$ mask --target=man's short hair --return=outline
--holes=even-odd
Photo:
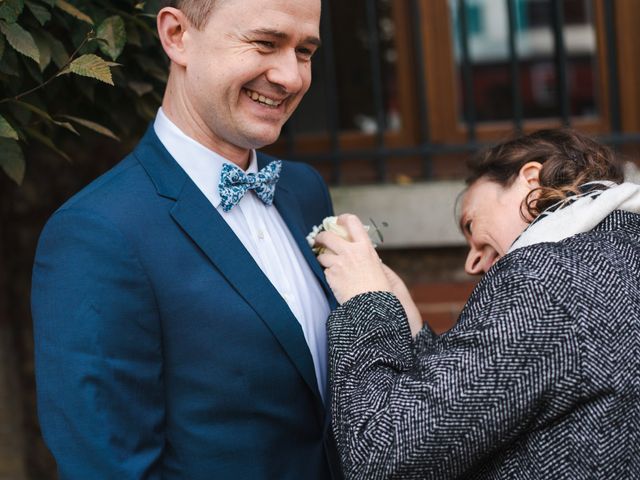
[[[181,10],[185,15],[191,24],[197,29],[203,28],[206,24],[210,14],[218,0],[164,0],[162,7],[173,7]]]

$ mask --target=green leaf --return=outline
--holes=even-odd
[[[39,65],[42,73],[50,63],[52,56],[52,52],[49,40],[43,33],[43,31],[35,31],[31,33],[40,52]]]
[[[39,64],[32,61],[23,57],[19,57],[22,61],[24,69],[38,85],[43,83],[44,81],[42,74],[39,67]],[[23,77],[24,79],[24,73],[22,73]]]
[[[24,9],[24,0],[4,0],[0,2],[0,19],[5,20],[10,23],[15,23],[20,15]]]
[[[23,153],[18,142],[12,139],[0,138],[0,149],[3,153],[0,156],[0,165],[7,175],[20,186],[23,182],[26,168],[26,165]]]
[[[96,79],[113,86],[113,82],[111,72],[109,67],[105,60],[93,54],[87,54],[81,56],[73,61],[69,66],[69,71],[78,75],[84,76]]]
[[[25,3],[28,8],[40,24],[42,27],[50,20],[52,16],[50,11],[45,7],[39,4],[32,2],[34,1],[27,0]]]
[[[47,122],[61,127],[77,135],[79,135],[76,129],[72,125],[67,122],[59,121],[52,118],[50,114],[46,111],[36,106],[23,101],[14,101],[13,103],[18,106],[35,114]]]
[[[5,42],[5,38],[4,36],[0,36],[0,60],[1,60],[4,54],[6,44]]]
[[[43,119],[47,122],[54,124],[63,128],[79,136],[79,134],[75,128],[70,123],[56,120],[51,117],[49,113],[42,109],[31,104],[21,101],[15,101],[14,103],[19,106],[35,114]]]
[[[0,30],[5,36],[9,44],[18,52],[32,59],[37,63],[39,62],[39,50],[31,34],[25,30],[17,23],[12,23],[8,24],[0,20]]]
[[[71,159],[65,152],[61,150],[55,145],[51,139],[33,128],[29,128],[27,131],[28,135],[44,145],[62,157],[70,163],[72,163]]]
[[[67,122],[58,121],[54,120],[54,124],[63,128],[79,136],[80,135],[73,125]]]
[[[120,141],[119,137],[109,129],[99,124],[92,121],[72,116],[66,115],[60,115],[61,118],[65,118],[82,126],[100,134],[114,139]]]
[[[87,15],[71,4],[64,0],[56,0],[56,7],[68,14],[78,19],[91,25],[94,24],[93,20]]]
[[[19,140],[18,134],[16,131],[3,116],[0,115],[0,137],[6,138],[10,138],[15,140]]]
[[[40,108],[33,105],[29,103],[22,101],[14,101],[12,103],[35,114],[40,117],[46,121],[50,123],[55,123],[53,119],[48,112],[45,111]]]
[[[105,42],[100,42],[99,47],[101,51],[115,61],[121,54],[125,46],[127,37],[124,20],[118,15],[106,18],[98,27],[96,34],[99,39],[105,40]]]
[[[65,66],[69,59],[69,55],[64,46],[63,43],[51,35],[50,33],[43,30],[41,33],[45,36],[48,42],[51,52],[52,59],[55,64],[59,69]]]

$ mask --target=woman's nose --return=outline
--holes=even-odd
[[[487,272],[492,264],[491,252],[486,249],[478,249],[474,247],[471,247],[467,256],[465,264],[465,271],[471,275],[479,275]]]

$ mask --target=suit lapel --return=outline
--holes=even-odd
[[[303,217],[296,199],[289,191],[282,187],[277,187],[274,199],[274,204],[285,222],[304,257],[323,289],[329,301],[331,307],[336,308],[333,304],[333,295],[326,281],[322,268],[308,244],[306,238],[307,233],[301,229],[305,227]]]
[[[151,127],[135,154],[154,181],[160,195],[175,199],[175,203],[170,213],[174,220],[199,247],[227,281],[267,325],[316,397],[318,405],[321,409],[322,403],[318,390],[313,362],[301,326],[279,294],[231,229],[198,188],[186,175],[162,145]]]
[[[318,262],[315,255],[309,246],[306,237],[310,230],[305,224],[304,218],[297,199],[288,187],[286,179],[282,178],[277,184],[274,199],[274,204],[287,226],[304,257],[323,289],[332,310],[337,308],[337,303],[330,288],[327,283],[324,273],[321,266]],[[261,168],[268,162],[260,153],[258,156],[259,168]]]

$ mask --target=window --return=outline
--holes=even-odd
[[[401,129],[401,120],[398,114],[397,69],[398,53],[395,46],[396,30],[391,0],[383,0],[375,3],[365,0],[350,0],[349,2],[331,1],[331,28],[332,42],[336,47],[329,66],[322,58],[314,63],[314,84],[308,95],[315,108],[316,115],[300,114],[294,127],[302,133],[315,133],[325,131],[329,122],[327,109],[322,107],[327,103],[327,70],[334,70],[338,97],[342,99],[337,106],[336,117],[338,130],[342,132],[360,132],[373,135],[380,129],[396,131]],[[377,115],[376,106],[380,108],[382,115]],[[374,74],[377,78],[373,81]]]
[[[405,182],[417,179],[455,177],[465,171],[461,160],[481,144],[496,141],[516,130],[529,131],[566,124],[619,143],[640,141],[640,136],[622,132],[640,132],[640,28],[640,10],[634,0],[481,0],[323,0],[323,46],[314,59],[314,83],[303,103],[287,125],[281,141],[269,149],[272,153],[312,163],[333,183]]]
[[[469,110],[464,104],[473,100],[476,120],[480,122],[507,120],[517,115],[512,88],[517,87],[522,105],[520,115],[527,119],[560,117],[562,104],[558,87],[559,76],[553,25],[555,20],[551,0],[522,0],[513,2],[514,51],[510,52],[510,27],[508,2],[491,0],[449,0],[450,14],[453,20],[453,38],[458,79],[458,116],[462,119]],[[592,0],[568,0],[562,5],[561,32],[566,52],[565,75],[570,117],[585,117],[597,115],[600,110],[599,60],[596,42],[596,27]],[[472,100],[464,90],[463,40],[467,42],[472,86]],[[487,21],[480,30],[471,27],[471,18],[478,15],[478,10]],[[466,15],[467,35],[462,35],[461,13]],[[513,77],[512,60],[518,76]],[[511,84],[514,79],[518,85]]]

